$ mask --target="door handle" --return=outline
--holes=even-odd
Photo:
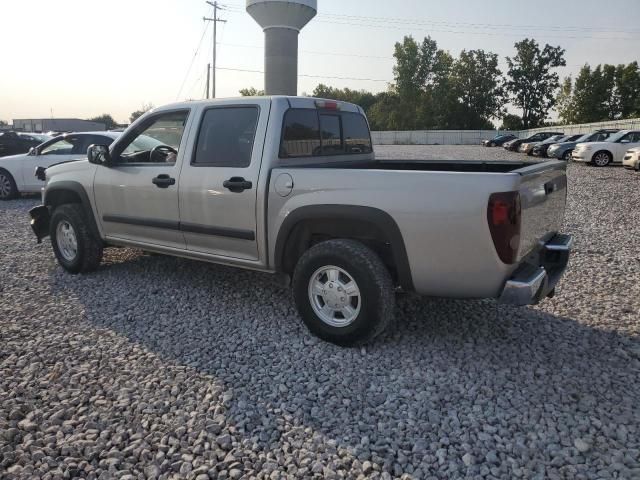
[[[152,179],[152,183],[156,185],[159,188],[167,189],[170,186],[175,185],[176,181],[175,178],[170,177],[168,174],[162,174]]]
[[[241,177],[233,177],[223,182],[223,186],[227,189],[234,193],[241,193],[246,190],[252,189],[252,181],[247,181]]]

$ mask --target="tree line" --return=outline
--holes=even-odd
[[[585,123],[632,118],[640,116],[640,68],[637,61],[624,65],[599,65],[594,68],[588,65],[583,66],[574,81],[571,77],[564,78],[557,100],[560,120],[567,123]]]
[[[418,43],[412,36],[405,36],[402,42],[396,43],[394,53],[393,81],[386,91],[375,94],[364,90],[341,89],[319,84],[311,94],[315,96],[355,103],[363,107],[374,130],[477,129],[492,129],[501,122],[501,129],[519,130],[545,126],[551,110],[557,106],[561,120],[572,123],[576,117],[581,121],[589,115],[589,121],[605,120],[609,118],[591,113],[593,98],[592,76],[597,76],[586,65],[574,84],[570,78],[561,83],[556,68],[566,65],[565,50],[558,46],[546,45],[542,48],[533,38],[514,43],[515,55],[506,58],[507,72],[500,71],[498,55],[481,49],[463,50],[457,58],[438,47],[436,40],[428,36]],[[640,116],[640,106],[637,79],[639,65],[635,62],[627,66],[613,67],[620,86],[603,90],[616,93],[614,98],[601,101],[598,105],[615,105],[615,114],[611,109],[606,112],[621,118]],[[256,95],[264,93],[253,88],[240,90],[241,95]],[[519,109],[518,115],[506,112],[507,103]],[[590,86],[583,89],[581,81]],[[603,117],[591,120],[595,116]]]

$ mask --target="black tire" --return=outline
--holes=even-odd
[[[313,247],[303,254],[296,266],[292,279],[293,294],[298,311],[306,325],[313,334],[326,341],[343,346],[354,346],[369,342],[386,329],[393,319],[395,303],[394,286],[389,272],[377,254],[366,246],[357,241],[340,239],[326,241]],[[314,309],[310,286],[314,276],[320,269],[331,266],[340,268],[347,274],[346,278],[352,277],[359,290],[359,298],[348,298],[349,302],[357,300],[355,305],[359,305],[358,313],[348,325],[336,326],[329,324],[318,315]],[[322,302],[324,297],[316,296],[316,302]],[[329,280],[323,286],[330,285]],[[343,315],[334,311],[334,315]]]
[[[17,186],[14,179],[10,173],[4,169],[0,169],[0,200],[10,200],[18,197],[19,193]]]
[[[606,151],[598,151],[593,155],[591,160],[591,164],[597,167],[605,167],[611,164],[613,160],[611,153]]]
[[[103,247],[102,241],[91,233],[83,208],[78,204],[65,204],[56,208],[53,212],[50,223],[50,238],[55,255],[60,265],[67,271],[73,274],[92,272],[98,268],[102,259]],[[65,250],[61,245],[65,240],[58,240],[58,226],[62,223],[62,229],[65,223],[70,225],[76,241],[76,250],[73,256],[63,254]]]
[[[569,162],[572,160],[572,154],[573,150],[568,150],[563,154],[562,158],[564,161]]]

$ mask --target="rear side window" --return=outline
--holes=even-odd
[[[369,128],[365,119],[363,116],[355,113],[342,113],[345,148],[347,154],[373,153]]]
[[[369,129],[364,116],[356,113],[348,112],[325,113],[321,111],[309,109],[290,109],[285,116],[280,153],[280,158],[313,157],[318,156],[360,154],[373,152]]]
[[[318,114],[316,110],[294,110],[287,111],[285,118],[280,155],[282,157],[302,157],[315,156],[320,154],[320,130]]]
[[[207,110],[204,115],[198,136],[197,145],[192,165],[199,166],[244,168],[250,165],[259,112],[259,108],[251,106],[246,107],[218,107]]]

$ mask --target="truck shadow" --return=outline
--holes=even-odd
[[[73,295],[84,307],[87,321],[97,327],[109,329],[141,345],[172,364],[179,363],[216,378],[234,395],[226,415],[243,437],[256,439],[264,450],[285,439],[272,437],[286,415],[292,424],[310,428],[351,451],[355,457],[378,461],[391,472],[400,450],[417,452],[428,463],[438,462],[435,452],[444,445],[466,443],[485,453],[497,431],[504,442],[528,449],[533,457],[543,458],[545,445],[558,444],[573,449],[573,439],[584,434],[598,439],[595,447],[601,451],[625,449],[624,439],[616,433],[623,424],[640,425],[640,411],[636,403],[640,395],[640,340],[620,334],[592,328],[570,318],[557,317],[536,309],[501,307],[490,301],[461,301],[422,299],[406,295],[398,299],[397,325],[366,348],[344,349],[311,338],[298,318],[288,290],[276,285],[270,276],[167,257],[151,257],[128,250],[108,255],[104,266],[97,273],[81,277],[82,281],[64,282],[59,267],[51,274],[52,289]],[[448,430],[452,436],[442,439],[442,430]]]

